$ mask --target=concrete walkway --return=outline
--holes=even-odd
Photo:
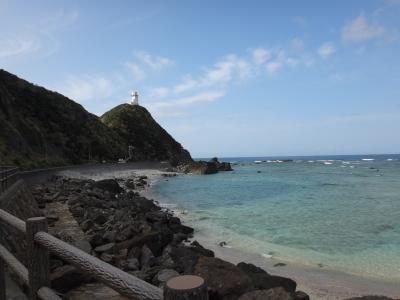
[[[8,273],[6,273],[6,300],[28,300],[28,299],[19,287],[10,277]]]

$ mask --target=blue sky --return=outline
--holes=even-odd
[[[163,126],[196,157],[219,156],[246,156],[399,153],[400,111],[400,0],[320,1],[8,1],[0,0],[0,67],[30,81],[61,93],[80,103],[89,111],[98,115],[127,100],[131,89],[138,90],[141,104],[149,109],[158,122]]]

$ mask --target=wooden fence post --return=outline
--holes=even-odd
[[[37,292],[41,287],[45,286],[50,287],[49,268],[49,251],[43,247],[34,242],[34,238],[35,234],[41,231],[46,233],[48,229],[47,220],[45,217],[34,217],[36,218],[31,218],[26,221],[27,245],[28,268],[29,278],[29,299],[34,300],[38,299]]]
[[[5,263],[0,257],[0,300],[6,300],[6,293],[5,276]],[[1,227],[2,225],[0,221],[0,244],[3,243],[3,232]]]
[[[6,293],[5,276],[5,264],[1,258],[0,259],[0,300],[6,300]]]
[[[190,275],[185,275],[181,276],[175,277],[168,281],[164,287],[164,300],[209,300],[207,286],[203,278],[198,276]]]

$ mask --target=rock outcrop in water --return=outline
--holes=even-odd
[[[270,275],[262,269],[250,264],[242,263],[235,265],[215,257],[213,252],[203,247],[197,242],[188,242],[194,230],[182,224],[180,220],[169,211],[161,209],[156,203],[141,196],[132,187],[147,179],[138,177],[123,181],[107,180],[98,181],[73,179],[62,177],[54,177],[51,182],[34,189],[34,196],[44,209],[44,214],[53,216],[51,225],[57,236],[71,243],[77,244],[73,235],[66,234],[64,229],[57,225],[66,218],[65,213],[56,217],[58,211],[48,212],[49,207],[53,208],[67,206],[71,214],[76,221],[89,245],[88,252],[150,283],[162,287],[167,280],[179,274],[194,274],[204,277],[209,287],[209,295],[212,300],[259,299],[308,299],[304,293],[296,291],[296,283],[288,278]],[[92,290],[104,290],[100,283],[94,283],[92,278],[82,275],[76,269],[55,257],[52,257],[52,287],[76,299]],[[265,294],[279,296],[274,298],[262,298]],[[121,186],[131,186],[127,189],[122,189]]]
[[[215,157],[208,161],[195,161],[191,163],[181,166],[180,171],[182,171],[185,173],[203,174],[203,175],[219,173],[217,172],[222,171],[231,171],[233,170],[230,163],[228,162],[219,162],[218,158]]]

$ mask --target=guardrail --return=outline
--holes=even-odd
[[[25,222],[5,211],[0,209],[0,225],[6,224],[17,230],[20,234],[26,237],[27,245],[27,268],[11,253],[1,244],[2,238],[0,229],[0,300],[6,300],[5,271],[5,264],[28,288],[28,295],[30,300],[40,299],[45,300],[62,300],[56,293],[50,289],[50,268],[49,253],[52,253],[74,266],[84,273],[88,274],[130,299],[141,300],[208,300],[207,286],[201,277],[189,275],[180,276],[173,278],[167,282],[163,290],[121,270],[69,244],[62,241],[47,233],[47,219],[43,217],[30,218]]]
[[[19,169],[18,167],[10,166],[0,166],[0,194],[1,194],[7,190],[10,186],[18,180],[19,176]]]

